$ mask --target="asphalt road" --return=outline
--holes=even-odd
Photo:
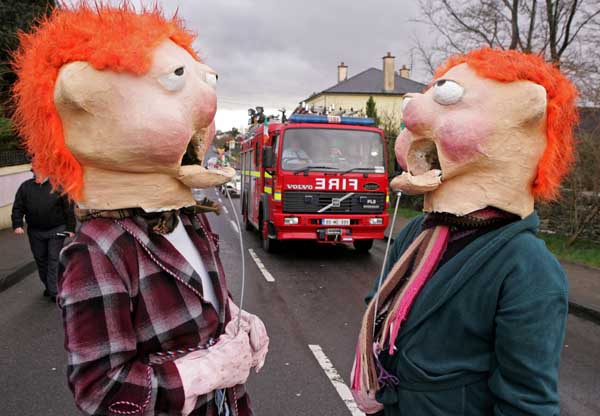
[[[362,301],[379,269],[385,247],[383,242],[377,242],[369,255],[358,255],[352,248],[343,246],[324,246],[307,243],[289,244],[282,253],[270,255],[262,251],[257,233],[242,232],[247,250],[252,248],[267,272],[267,279],[249,254],[246,260],[247,278],[245,308],[261,317],[268,328],[271,344],[267,362],[260,374],[251,376],[248,386],[257,416],[299,415],[347,416],[352,414],[348,403],[343,400],[344,388],[335,387],[332,381],[348,381],[357,330],[364,306]],[[41,296],[41,287],[35,274],[0,294],[0,416],[77,415],[66,381],[61,319],[58,309]],[[563,416],[585,416],[600,415],[600,326],[570,315],[562,360],[560,384]],[[239,301],[241,271],[238,232],[227,213],[212,219],[213,229],[221,235],[221,254],[234,296]],[[320,349],[323,354],[318,362],[312,350]],[[267,281],[269,274],[275,281]]]

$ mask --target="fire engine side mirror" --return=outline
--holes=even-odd
[[[272,169],[274,166],[275,161],[274,160],[274,154],[272,146],[263,146],[263,155],[262,159],[263,163],[263,168],[268,169]]]

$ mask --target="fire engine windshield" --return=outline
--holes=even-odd
[[[285,170],[317,170],[327,171],[331,170],[342,171],[348,170],[381,173],[385,172],[385,164],[382,138],[377,132],[361,130],[313,128],[298,128],[284,130],[281,158],[281,167]]]

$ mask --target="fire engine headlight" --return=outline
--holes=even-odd
[[[383,223],[383,218],[370,218],[369,221],[370,224],[373,225],[382,225]]]
[[[297,217],[288,217],[284,218],[284,224],[287,225],[297,225],[299,222],[299,218]]]

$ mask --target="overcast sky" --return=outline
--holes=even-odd
[[[337,80],[337,65],[342,61],[349,66],[349,77],[369,67],[382,68],[382,57],[389,50],[396,58],[396,67],[410,64],[411,36],[422,36],[425,31],[410,20],[416,18],[417,8],[414,0],[344,0],[159,0],[158,2],[168,15],[177,9],[189,28],[199,34],[195,46],[203,59],[219,73],[218,93],[219,109],[216,120],[218,129],[224,130],[245,125],[247,121],[246,109],[260,105],[273,110],[284,107],[291,111],[299,102],[312,94],[334,85]],[[138,4],[155,4],[154,0],[134,0]],[[417,73],[410,76],[422,81],[426,74]]]

